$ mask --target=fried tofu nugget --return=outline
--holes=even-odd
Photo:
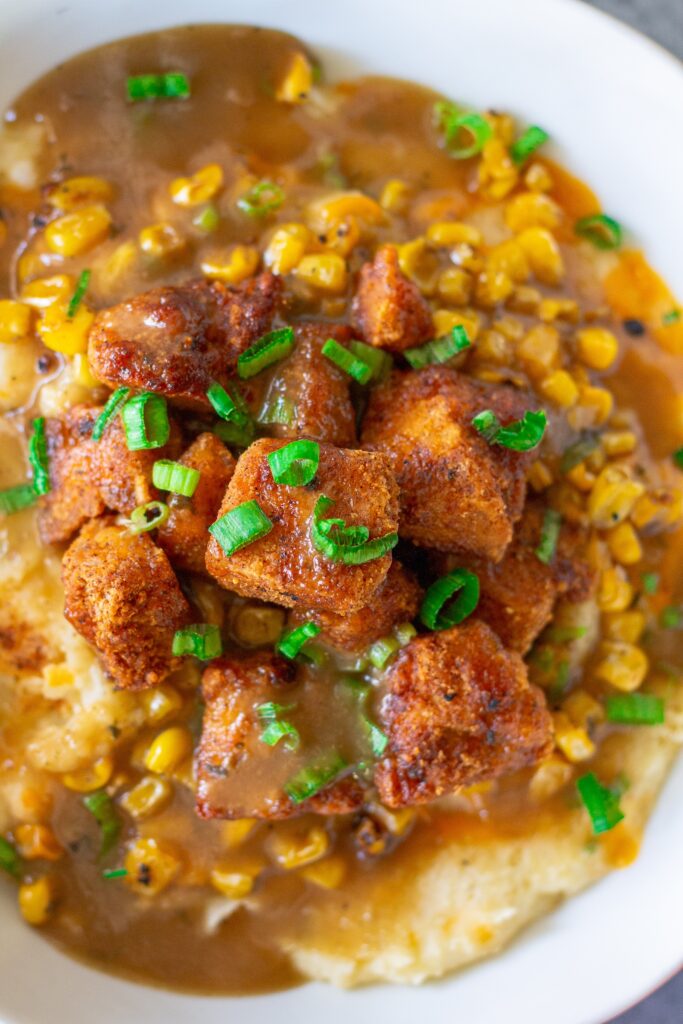
[[[378,250],[372,262],[365,263],[361,269],[352,309],[352,322],[368,344],[395,352],[400,352],[428,341],[435,335],[430,310],[418,287],[401,272],[396,247],[386,245]]]
[[[224,444],[213,433],[200,434],[179,460],[182,465],[198,470],[200,477],[194,494],[189,499],[179,495],[164,495],[170,510],[168,521],[157,531],[156,538],[159,545],[166,553],[174,566],[180,569],[201,574],[206,573],[205,556],[209,537],[208,528],[215,519],[226,489],[235,469],[236,461]]]
[[[365,525],[372,539],[396,532],[398,521],[398,490],[387,459],[384,454],[342,449],[321,442],[318,472],[313,481],[306,487],[291,487],[275,484],[266,455],[290,442],[262,439],[253,443],[240,457],[220,510],[221,517],[243,503],[255,500],[273,525],[268,534],[227,556],[214,536],[209,542],[206,559],[207,570],[222,586],[243,595],[290,607],[300,604],[307,608],[344,614],[358,610],[367,604],[386,577],[391,564],[391,553],[359,565],[349,565],[330,559],[315,548],[311,539],[311,525],[316,501],[324,494],[335,502],[324,515],[344,520],[349,525]]]
[[[526,470],[535,453],[516,452],[487,442],[470,424],[476,413],[491,408],[504,426],[521,417],[527,409],[536,408],[532,398],[507,386],[484,384],[464,376],[450,368],[433,366],[420,371],[394,372],[387,382],[372,390],[362,428],[361,443],[364,448],[385,452],[390,458],[401,492],[400,534],[419,545],[444,550],[464,550],[497,562],[512,539],[513,526],[522,514],[526,491]]]
[[[342,615],[330,612],[312,611],[297,608],[291,613],[290,620],[292,627],[311,620],[321,627],[320,640],[333,646],[356,653],[365,649],[375,641],[391,632],[392,627],[400,623],[411,621],[417,613],[422,595],[421,589],[412,573],[394,559],[385,580],[366,605],[358,610]]]
[[[415,638],[397,656],[386,674],[386,694],[380,705],[380,721],[390,739],[387,752],[375,769],[375,783],[383,803],[393,808],[426,802],[467,786],[513,772],[548,755],[552,747],[552,722],[542,691],[528,683],[526,668],[518,653],[507,651],[486,623],[471,620],[460,626]]]
[[[265,273],[232,290],[220,282],[197,281],[154,289],[99,313],[90,329],[88,354],[91,370],[96,378],[114,388],[122,385],[163,394],[169,397],[207,404],[205,391],[213,380],[225,384],[234,372],[238,355],[269,329],[281,293],[281,281],[271,273]]]
[[[197,810],[202,818],[245,818],[281,819],[312,812],[320,814],[346,814],[356,809],[363,803],[363,789],[353,777],[348,775],[300,803],[293,802],[284,788],[303,766],[315,762],[317,754],[312,747],[320,685],[319,681],[297,682],[295,665],[272,654],[258,652],[239,660],[224,658],[213,663],[203,674],[202,691],[205,703],[201,740],[196,754]],[[303,708],[303,721],[296,719],[304,734],[301,749],[288,749],[282,741],[271,746],[260,739],[265,726],[257,710],[270,702],[289,708],[287,714],[290,718],[299,714],[297,708]],[[311,718],[306,719],[306,704],[312,697]]]
[[[133,535],[109,518],[88,523],[67,550],[63,558],[62,575],[65,593],[65,618],[97,651],[107,672],[121,688],[136,690],[158,685],[179,662],[171,653],[173,637],[176,630],[190,623],[191,611],[166,556],[146,534]]]

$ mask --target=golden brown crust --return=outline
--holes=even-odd
[[[319,470],[313,482],[305,487],[288,487],[275,484],[266,456],[288,442],[263,439],[252,444],[240,457],[220,510],[220,517],[244,502],[255,500],[274,526],[268,535],[227,557],[212,536],[207,549],[206,564],[209,572],[221,585],[243,595],[291,607],[299,604],[340,614],[351,612],[366,605],[385,578],[391,564],[391,553],[361,565],[347,565],[331,561],[313,547],[310,537],[310,526],[315,503],[322,494],[330,497],[336,503],[325,515],[343,519],[350,525],[366,525],[372,539],[396,531],[398,519],[398,491],[386,457],[380,453],[338,449],[331,445],[320,444]]]
[[[390,740],[388,752],[375,769],[375,782],[383,802],[392,808],[427,802],[466,786],[506,774],[546,757],[552,749],[552,723],[542,692],[528,683],[526,669],[518,653],[506,651],[494,633],[482,622],[470,621],[461,626],[413,639],[398,655],[386,674],[387,694],[381,704],[381,720]]]
[[[401,352],[430,340],[434,334],[430,309],[416,285],[403,275],[399,267],[397,249],[387,244],[378,250],[372,262],[365,263],[361,269],[352,309],[352,322],[368,344],[396,352]]]
[[[66,551],[63,561],[62,572],[65,594],[65,617],[80,634],[96,648],[106,670],[120,687],[136,690],[159,684],[178,663],[171,653],[174,632],[191,621],[191,611],[166,556],[146,534],[133,535],[109,519],[91,521]]]
[[[522,514],[526,491],[525,472],[534,453],[521,453],[488,443],[471,425],[472,418],[483,409],[492,409],[504,425],[522,416],[527,409],[538,407],[531,397],[506,386],[485,384],[470,379],[447,367],[430,367],[422,371],[394,372],[388,381],[372,391],[362,429],[361,442],[366,449],[384,451],[390,459],[401,491],[400,534],[420,545],[445,550],[463,550],[498,561],[512,538],[513,526]]]

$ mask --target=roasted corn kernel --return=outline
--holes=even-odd
[[[533,273],[540,282],[554,286],[559,283],[564,273],[564,266],[559,246],[552,234],[544,227],[532,227],[526,229],[516,236],[516,240],[527,259]]]
[[[602,642],[599,649],[600,659],[593,669],[597,678],[619,690],[629,692],[638,689],[646,677],[649,666],[648,659],[643,650],[633,644],[617,641]]]
[[[310,203],[306,209],[306,220],[316,235],[325,233],[331,224],[339,224],[351,216],[364,224],[379,225],[385,223],[386,215],[377,201],[359,191],[347,191],[324,196]]]
[[[169,223],[162,222],[145,227],[139,232],[138,239],[139,248],[147,256],[154,259],[165,259],[177,255],[185,248],[186,241],[174,226]]]
[[[574,725],[588,730],[605,718],[603,706],[584,689],[576,689],[562,702],[562,710],[569,718]]]
[[[563,712],[553,713],[555,740],[556,745],[571,763],[579,763],[592,757],[595,752],[595,745],[584,728],[579,727],[573,724],[568,715]]]
[[[331,856],[301,869],[300,874],[308,881],[325,889],[334,889],[339,887],[343,881],[346,874],[346,864],[344,858],[340,856]]]
[[[455,326],[462,326],[465,330],[470,341],[477,339],[479,333],[480,323],[478,315],[473,310],[466,310],[458,312],[443,309],[434,311],[432,320],[436,337],[442,337],[450,333]]]
[[[546,463],[541,460],[536,460],[530,467],[527,475],[528,483],[536,492],[540,492],[548,488],[553,482],[553,475]]]
[[[20,341],[31,333],[32,324],[34,313],[30,306],[18,301],[6,299],[8,300],[0,300],[0,343],[12,343]]]
[[[603,616],[603,628],[605,636],[609,639],[633,644],[637,644],[641,637],[645,627],[645,617],[642,612],[635,610],[610,613]]]
[[[631,524],[627,522],[621,522],[610,534],[608,538],[609,549],[615,561],[623,565],[632,565],[637,563],[643,558],[643,549],[637,534]]]
[[[191,207],[205,203],[214,197],[223,185],[223,171],[220,165],[213,163],[203,167],[188,177],[181,177],[174,180],[169,187],[169,192],[174,203],[184,207]]]
[[[17,849],[20,855],[27,860],[33,860],[40,859],[52,861],[60,860],[64,851],[58,842],[51,828],[44,824],[26,824],[18,825],[14,832]]]
[[[252,891],[255,881],[254,875],[246,871],[231,867],[217,867],[210,872],[210,880],[213,887],[228,899],[239,900],[246,896]]]
[[[601,425],[608,419],[612,412],[614,401],[612,393],[608,389],[583,384],[579,389],[579,402],[573,411],[575,420],[570,413],[570,423],[576,429],[583,429]]]
[[[389,179],[383,188],[379,201],[382,208],[390,212],[399,214],[405,212],[408,206],[412,193],[411,187],[406,183],[398,179]]]
[[[21,294],[22,302],[39,309],[43,309],[57,302],[68,302],[74,292],[76,284],[75,279],[69,274],[58,274],[49,277],[36,279],[24,285]]]
[[[618,354],[619,347],[617,337],[610,331],[596,326],[578,331],[576,336],[577,352],[578,356],[584,364],[593,369],[600,370],[606,370],[613,364]]]
[[[520,194],[511,199],[506,206],[505,213],[505,221],[511,232],[518,233],[528,228],[539,227],[554,229],[559,225],[561,217],[561,208],[548,196],[535,192]]]
[[[230,611],[229,619],[230,629],[234,637],[240,644],[250,647],[273,645],[282,634],[285,622],[285,615],[283,610],[249,603],[233,605]]]
[[[179,712],[183,704],[182,697],[171,685],[163,685],[143,692],[140,697],[148,723],[157,725]]]
[[[109,235],[112,223],[110,214],[103,206],[93,205],[62,216],[51,222],[45,229],[45,240],[48,247],[54,253],[67,257],[77,256],[89,251],[103,241]]]
[[[312,233],[304,224],[292,223],[279,226],[272,236],[264,253],[264,264],[276,274],[285,275],[293,271],[299,263],[315,239]]]
[[[524,181],[527,188],[532,191],[539,192],[546,192],[551,190],[554,183],[551,174],[546,166],[537,162],[530,164],[524,176]]]
[[[187,728],[180,726],[175,726],[165,730],[154,739],[149,747],[144,760],[145,765],[148,770],[158,774],[170,774],[190,755],[192,748],[192,736]]]
[[[251,834],[256,826],[256,822],[252,819],[237,819],[229,821],[223,822],[221,826],[221,837],[224,845],[230,849],[234,848],[242,844]]]
[[[309,94],[313,84],[313,68],[307,57],[301,52],[295,53],[285,76],[279,84],[275,94],[278,101],[294,104],[303,102]]]
[[[398,246],[399,265],[403,273],[416,284],[425,295],[432,295],[436,290],[441,270],[438,258],[429,248],[425,238],[420,237]]]
[[[55,885],[51,876],[44,876],[31,883],[24,883],[19,887],[18,894],[19,909],[24,919],[33,926],[39,926],[45,924],[49,919],[54,908],[55,900]]]
[[[178,875],[182,865],[176,853],[151,838],[140,838],[132,845],[126,854],[123,864],[127,872],[125,883],[132,889],[142,895],[153,896],[165,889]]]
[[[516,186],[519,175],[519,170],[510,157],[507,144],[497,137],[488,140],[483,148],[478,169],[479,185],[481,192],[492,199],[502,199]]]
[[[506,303],[508,308],[516,312],[527,314],[534,314],[538,309],[542,300],[541,294],[536,288],[526,285],[522,285],[515,288]]]
[[[98,759],[89,767],[76,772],[68,773],[62,776],[62,782],[67,788],[77,792],[88,793],[103,788],[109,782],[114,768],[113,759],[108,755]]]
[[[92,374],[86,352],[79,352],[74,355],[72,365],[74,382],[86,388],[93,389],[99,386],[99,382]]]
[[[564,757],[554,754],[540,763],[534,772],[529,784],[529,792],[531,799],[538,803],[545,801],[561,790],[571,780],[573,772],[571,766]]]
[[[43,314],[37,325],[36,330],[45,346],[62,354],[71,356],[87,352],[88,334],[94,317],[91,311],[82,303],[78,307],[73,317],[69,318],[67,314],[67,308],[64,304],[56,302],[44,309]]]
[[[144,777],[131,789],[122,795],[120,803],[124,810],[134,818],[139,820],[148,818],[163,811],[170,802],[173,794],[172,784],[166,779],[151,775]]]
[[[579,490],[586,493],[592,490],[597,478],[595,474],[589,471],[584,461],[571,469],[566,475],[567,480],[575,487]]]
[[[427,241],[433,246],[447,248],[461,244],[466,244],[475,248],[480,247],[483,240],[480,230],[473,226],[465,223],[455,221],[443,221],[432,224],[428,228],[426,234]]]
[[[437,290],[439,297],[451,305],[460,306],[466,305],[470,300],[473,291],[474,281],[470,274],[462,268],[450,267],[441,272],[438,279]]]
[[[683,519],[683,492],[673,488],[661,488],[652,492],[642,495],[635,504],[631,516],[633,522],[636,527],[650,532],[676,525]]]
[[[223,254],[215,254],[204,258],[201,263],[201,269],[205,276],[214,280],[219,280],[232,285],[238,284],[250,278],[257,270],[260,258],[258,250],[252,246],[237,245]]]
[[[636,435],[631,431],[626,430],[622,431],[616,431],[605,431],[601,436],[601,443],[606,455],[610,457],[614,457],[631,453],[635,450],[637,442]]]
[[[334,294],[342,293],[346,289],[347,279],[346,263],[342,256],[334,252],[305,255],[298,264],[295,271],[296,277],[301,281],[319,291]]]
[[[324,233],[320,235],[318,240],[324,247],[325,251],[333,251],[344,257],[349,256],[362,237],[357,219],[351,215],[343,220],[331,223]]]
[[[578,387],[569,373],[564,370],[556,370],[540,382],[540,389],[543,395],[556,405],[565,408],[573,406],[578,399],[579,393]]]
[[[624,571],[621,567],[612,567],[602,570],[597,598],[598,607],[604,612],[619,612],[627,609],[633,599],[633,588],[627,578]]]
[[[570,323],[575,323],[579,317],[579,309],[578,305],[574,300],[558,298],[544,298],[538,306],[538,314],[541,320],[549,323],[557,320]]]
[[[46,198],[47,202],[56,209],[65,212],[70,212],[86,204],[103,204],[112,200],[114,196],[114,190],[111,184],[104,179],[93,176],[81,176],[67,179],[49,189]]]
[[[629,516],[637,500],[644,492],[643,484],[633,479],[627,469],[621,466],[612,464],[606,466],[600,473],[591,492],[588,503],[588,512],[591,522],[600,529],[612,529]]]
[[[271,837],[269,847],[271,855],[278,865],[287,870],[298,868],[316,861],[325,856],[329,848],[329,837],[325,829],[317,825],[312,825],[305,833],[300,833],[275,831]]]
[[[560,355],[560,335],[556,328],[550,325],[539,324],[530,329],[517,347],[517,358],[526,372],[534,379],[545,378],[556,368]]]
[[[486,329],[481,334],[478,340],[476,352],[477,361],[490,362],[500,365],[507,365],[510,361],[511,349],[511,345],[509,341],[502,333],[495,329]]]

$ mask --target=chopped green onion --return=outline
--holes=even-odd
[[[323,355],[360,384],[367,384],[373,377],[373,368],[365,361],[331,338],[326,341],[321,350]]]
[[[127,94],[129,101],[134,102],[153,99],[159,99],[186,98],[190,96],[190,86],[186,75],[179,72],[171,72],[159,74],[145,74],[132,76],[127,79]]]
[[[114,802],[104,789],[84,796],[82,801],[87,810],[93,815],[101,830],[101,838],[100,857],[106,856],[116,844],[121,831],[121,823]]]
[[[634,692],[608,696],[606,703],[607,721],[621,724],[644,725],[654,725],[661,724],[665,721],[664,702],[660,697],[654,695]]]
[[[294,709],[295,704],[285,705],[270,701],[262,703],[256,707],[257,714],[260,720],[266,722],[275,721],[281,715]]]
[[[496,444],[512,450],[523,452],[536,448],[540,443],[544,435],[547,424],[546,414],[543,410],[526,412],[521,420],[514,421],[503,428],[492,410],[485,410],[475,416],[472,421],[473,427],[491,444]]]
[[[170,434],[170,426],[165,398],[151,392],[144,392],[129,399],[122,408],[122,416],[128,450],[132,451],[156,449],[165,445],[168,441]]]
[[[656,594],[659,586],[659,574],[654,572],[647,573],[641,575],[643,591],[645,594],[652,595]]]
[[[0,837],[0,868],[10,875],[15,878],[20,878],[22,871],[22,863],[19,854],[11,843],[2,837]]]
[[[672,457],[674,462],[677,467],[683,469],[683,446],[674,452]]]
[[[268,396],[257,416],[257,421],[262,424],[279,424],[288,426],[293,422],[295,415],[295,409],[291,400],[286,395],[276,392]]]
[[[594,773],[591,772],[579,778],[576,785],[580,797],[591,819],[594,834],[599,834],[610,830],[616,826],[624,817],[619,805],[619,798],[611,790],[600,783]]]
[[[198,623],[176,631],[173,638],[172,649],[173,656],[193,656],[200,660],[206,661],[220,656],[223,650],[221,634],[218,626],[214,624]]]
[[[458,624],[470,615],[478,605],[480,593],[480,583],[477,575],[463,568],[459,568],[442,577],[430,586],[425,595],[420,610],[420,619],[424,625],[433,630],[442,630]],[[457,594],[455,599],[451,604],[451,599]]]
[[[86,269],[81,272],[74,292],[67,307],[67,319],[73,319],[82,300],[87,290],[92,272],[88,269]]]
[[[470,342],[465,329],[462,325],[455,325],[452,329],[450,334],[442,338],[432,340],[421,346],[405,350],[403,354],[410,365],[414,369],[420,369],[428,365],[445,363],[458,354],[471,346]]]
[[[575,234],[587,240],[597,248],[603,250],[612,250],[618,248],[622,242],[622,229],[620,224],[612,218],[602,213],[581,218],[574,225]]]
[[[130,393],[130,388],[126,387],[120,387],[111,394],[102,411],[95,422],[91,436],[93,441],[99,441],[111,419],[115,416],[127,400]]]
[[[312,621],[308,621],[284,634],[276,645],[276,651],[288,659],[293,660],[298,655],[309,640],[317,636],[321,631],[321,627]]]
[[[277,184],[267,180],[259,182],[250,189],[238,200],[236,205],[242,212],[251,217],[256,218],[264,217],[278,209],[284,201],[285,197],[284,190]]]
[[[360,340],[351,340],[348,344],[348,350],[360,360],[371,368],[372,373],[371,380],[383,380],[389,373],[393,365],[393,361],[390,354],[381,349],[368,345]]]
[[[304,486],[309,484],[315,477],[319,467],[320,447],[317,442],[306,439],[293,441],[278,449],[269,453],[267,457],[273,479],[278,485],[295,486]]]
[[[273,529],[273,524],[261,509],[256,500],[250,500],[232,509],[209,527],[209,531],[215,538],[226,556],[230,556],[243,547],[252,543],[268,534]]]
[[[220,221],[220,217],[219,212],[215,205],[209,204],[194,216],[192,220],[193,225],[204,232],[209,233],[215,230]]]
[[[294,346],[294,332],[292,327],[286,327],[266,333],[256,342],[238,357],[237,366],[239,376],[243,379],[250,378],[268,366],[282,359],[290,354]]]
[[[206,392],[207,398],[217,415],[224,420],[243,426],[250,418],[248,406],[240,392],[236,388],[231,395],[219,382],[213,381]]]
[[[363,721],[368,731],[371,749],[373,754],[376,758],[382,757],[389,743],[389,738],[369,717],[364,717]]]
[[[243,448],[247,448],[251,443],[255,435],[255,427],[253,422],[250,418],[244,425],[240,425],[233,422],[223,421],[215,424],[212,428],[212,432],[222,440],[226,444],[234,447]]]
[[[389,659],[399,650],[401,645],[398,639],[393,636],[388,636],[379,639],[371,645],[367,652],[367,656],[372,664],[379,669],[383,669]]]
[[[582,462],[595,451],[599,444],[599,434],[595,432],[584,432],[578,440],[564,451],[560,464],[560,470],[562,474],[566,474]]]
[[[560,534],[562,519],[561,515],[554,509],[547,508],[544,512],[540,541],[538,546],[535,550],[536,557],[544,564],[549,564],[552,560],[555,554]]]
[[[583,638],[587,633],[587,626],[556,626],[548,629],[544,635],[544,637],[549,643],[562,644],[574,641]]]
[[[127,876],[128,872],[126,868],[119,868],[115,869],[111,869],[102,871],[102,878],[106,880],[112,880],[122,878]]]
[[[260,735],[260,740],[270,746],[275,746],[281,739],[285,740],[284,746],[288,750],[292,751],[298,748],[300,744],[300,734],[293,724],[285,720],[279,720],[269,723]]]
[[[394,628],[394,633],[401,647],[405,646],[417,635],[417,631],[413,625],[409,622],[397,624]]]
[[[152,470],[152,477],[153,485],[160,490],[168,491],[189,498],[194,494],[201,475],[197,469],[180,464],[171,460],[157,460],[154,464]]]
[[[519,165],[523,163],[527,158],[549,139],[548,133],[543,129],[535,125],[530,127],[510,146],[510,154],[514,162]]]
[[[131,513],[128,526],[129,532],[133,534],[145,533],[162,526],[167,522],[170,512],[169,506],[160,501],[152,501],[136,507]]]
[[[50,483],[45,418],[39,417],[33,421],[33,430],[28,442],[28,459],[33,472],[32,486],[37,495],[43,495],[48,493],[51,487]]]
[[[315,505],[311,522],[311,539],[315,548],[331,560],[349,565],[358,565],[382,557],[395,547],[398,542],[398,536],[395,532],[387,534],[382,537],[370,540],[368,527],[362,526],[347,526],[343,519],[322,519],[323,514],[334,504],[333,500],[322,494]]]
[[[299,771],[284,787],[285,792],[293,803],[298,805],[318,793],[336,779],[347,767],[346,761],[336,752],[332,752],[328,757]]]
[[[38,496],[34,488],[32,483],[23,483],[13,487],[0,491],[0,514],[7,515],[13,514],[29,507],[36,503]]]
[[[683,609],[675,606],[668,606],[661,611],[660,618],[660,625],[666,629],[679,629],[683,624]]]
[[[466,159],[479,153],[493,133],[493,129],[487,120],[479,114],[463,112],[454,104],[442,101],[436,104],[434,110],[444,132],[447,152],[455,159]],[[459,137],[463,140],[458,144]]]
[[[662,315],[662,325],[667,326],[679,322],[681,319],[682,314],[680,309],[675,308]]]

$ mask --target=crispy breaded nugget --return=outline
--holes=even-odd
[[[363,447],[388,454],[399,484],[401,499],[400,534],[420,545],[445,550],[463,550],[499,561],[512,538],[513,526],[522,513],[526,491],[525,473],[533,454],[513,451],[487,442],[471,425],[472,418],[483,409],[492,409],[503,425],[522,417],[525,411],[538,406],[530,397],[507,386],[484,384],[461,375],[451,368],[434,366],[420,371],[394,372],[389,380],[372,391],[360,438]]]
[[[191,611],[166,556],[146,534],[133,535],[124,528],[114,525],[113,519],[100,519],[87,524],[64,554],[62,572],[65,594],[65,617],[84,638],[96,648],[106,670],[120,687],[135,690],[158,685],[179,662],[171,653],[174,632],[191,621]]]
[[[280,296],[281,281],[270,273],[264,273],[235,290],[219,282],[195,281],[186,284],[156,288],[101,312],[96,317],[90,332],[88,355],[94,377],[114,388],[123,385],[156,392],[170,397],[206,403],[205,393],[213,379],[225,384],[234,371],[238,355],[269,329]]]
[[[178,461],[182,464],[200,471],[200,478],[195,491],[191,498],[171,494],[162,496],[170,508],[169,519],[156,533],[158,544],[167,554],[174,566],[184,570],[199,573],[206,573],[205,556],[209,536],[208,528],[215,519],[226,489],[235,469],[236,461],[224,444],[213,434],[207,432],[199,435]]]
[[[542,692],[528,683],[526,668],[518,653],[507,651],[485,623],[471,620],[461,626],[415,638],[397,656],[385,675],[387,692],[380,705],[380,720],[390,740],[386,753],[375,770],[375,782],[382,800],[389,807],[400,807],[432,800],[460,788],[511,773],[548,755],[552,747],[552,722]]]
[[[399,267],[398,254],[395,247],[388,245],[378,249],[372,262],[365,263],[361,269],[352,309],[353,324],[361,333],[364,340],[369,344],[396,352],[400,352],[428,341],[435,335],[429,307],[415,284],[403,275]]]
[[[255,500],[273,524],[271,532],[227,557],[214,536],[208,544],[206,562],[208,571],[221,585],[243,595],[291,607],[297,605],[344,614],[365,606],[386,577],[391,563],[391,553],[360,565],[348,565],[331,560],[314,548],[310,535],[312,516],[318,498],[324,494],[335,502],[324,516],[342,519],[349,525],[366,525],[372,539],[396,532],[398,517],[398,490],[387,459],[383,454],[341,449],[321,442],[319,468],[314,480],[307,487],[289,487],[275,483],[267,459],[269,454],[289,442],[263,439],[253,443],[240,457],[220,510],[220,517],[247,501]]]

